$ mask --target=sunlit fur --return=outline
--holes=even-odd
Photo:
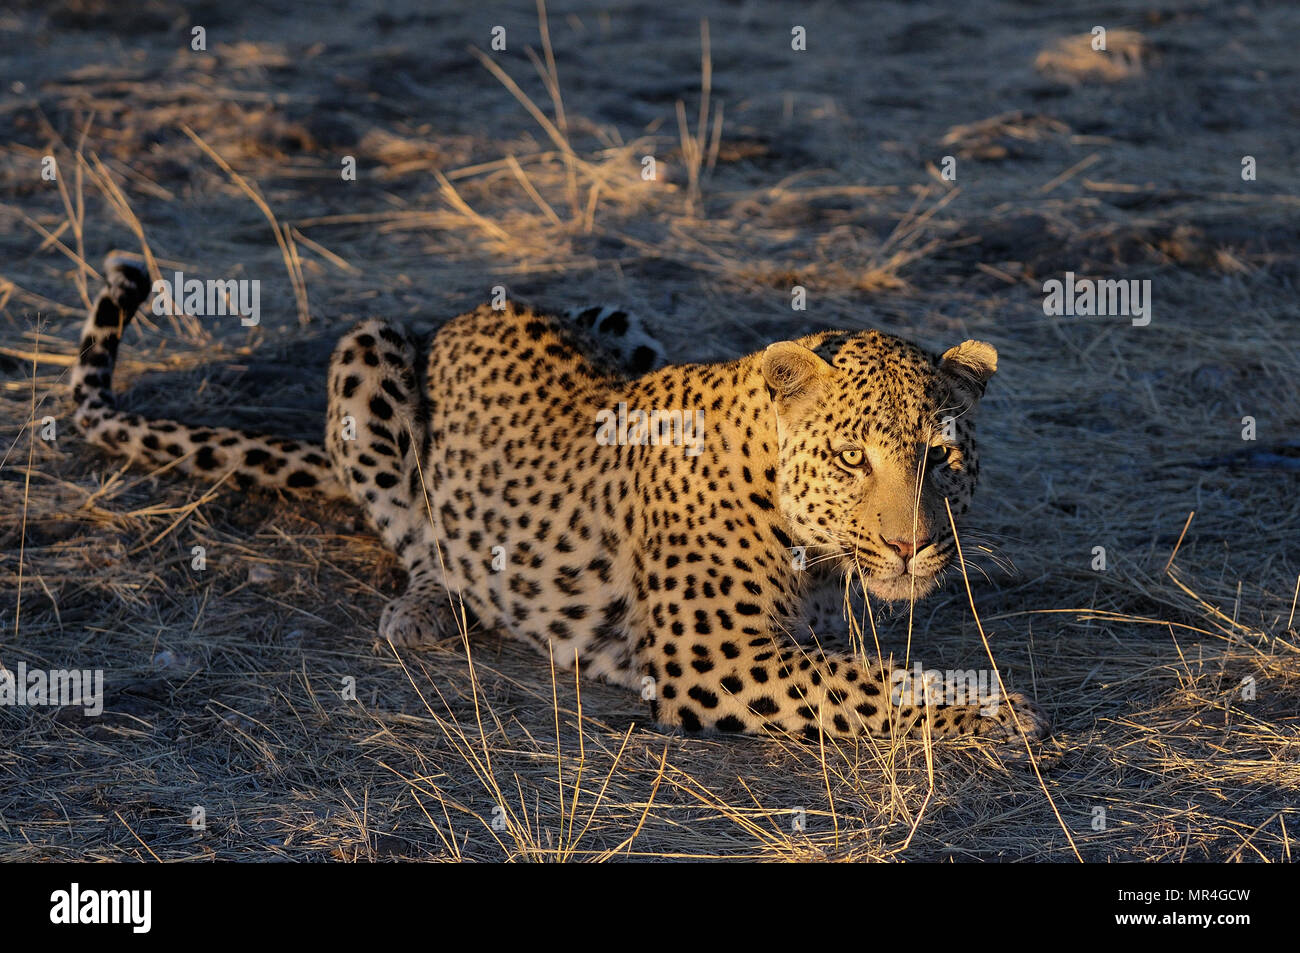
[[[780,506],[803,543],[819,555],[834,555],[848,575],[862,582],[873,597],[893,601],[922,598],[936,587],[955,550],[948,506],[956,519],[966,513],[979,475],[972,404],[932,355],[905,341],[876,331],[856,335],[824,334],[797,341],[827,363],[782,414]],[[864,450],[867,466],[853,469],[836,458],[845,446]],[[887,541],[902,538],[917,548],[914,555],[899,554]],[[932,453],[946,453],[946,459],[932,459]]]
[[[1040,735],[1047,725],[1031,701],[1015,693],[949,703],[895,698],[891,663],[794,644],[789,637],[809,605],[810,584],[833,559],[879,598],[903,600],[930,590],[951,549],[947,503],[957,518],[965,513],[977,473],[971,416],[997,361],[990,345],[969,340],[937,357],[879,331],[837,332],[782,342],[729,362],[658,367],[663,352],[630,313],[596,307],[569,319],[518,306],[482,307],[450,320],[426,343],[382,318],[366,319],[342,336],[330,361],[323,444],[149,418],[119,410],[111,382],[122,332],[148,293],[147,275],[138,264],[109,261],[106,283],[89,313],[72,382],[78,428],[111,453],[247,490],[257,486],[351,498],[407,569],[408,586],[380,615],[379,633],[395,646],[415,646],[452,638],[468,612],[489,628],[531,644],[551,664],[638,690],[656,722],[683,730],[883,737],[920,733],[935,737]],[[674,414],[695,424],[689,445],[600,436],[615,407]],[[924,461],[952,413],[955,454],[939,467]],[[814,564],[809,572],[797,551],[810,546]]]

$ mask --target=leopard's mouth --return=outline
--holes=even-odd
[[[865,575],[864,580],[865,589],[874,597],[891,602],[906,602],[922,599],[937,588],[940,576],[939,572],[923,575],[904,572],[892,576]]]
[[[915,601],[927,596],[937,588],[944,570],[948,566],[951,547],[949,541],[942,541],[928,546],[906,560],[894,553],[885,554],[874,548],[861,547],[845,566],[847,572],[860,578],[868,593],[877,598],[888,601]]]
[[[907,572],[919,576],[937,576],[948,566],[953,549],[951,539],[935,542],[925,547],[907,561]]]

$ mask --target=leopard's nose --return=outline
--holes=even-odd
[[[929,542],[928,537],[919,536],[912,538],[898,538],[886,540],[888,546],[905,559],[911,557],[920,549],[925,547]]]

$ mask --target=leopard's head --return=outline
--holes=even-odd
[[[972,417],[988,380],[996,370],[997,354],[991,344],[968,340],[937,357],[895,336],[874,332],[828,333],[770,345],[759,362],[775,415],[779,438],[779,504],[797,539],[821,557],[840,560],[846,571],[859,578],[869,593],[884,600],[907,600],[928,594],[956,554],[948,507],[956,521],[967,511],[979,475]]]

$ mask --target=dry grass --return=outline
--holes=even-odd
[[[1035,60],[1035,68],[1046,75],[1069,82],[1120,82],[1140,77],[1144,71],[1144,63],[1152,59],[1152,53],[1144,37],[1137,31],[1129,29],[1111,29],[1101,33],[1092,32],[1063,38],[1040,52]]]
[[[44,18],[58,28],[40,62],[3,50],[26,87],[4,109],[0,378],[0,663],[105,669],[106,710],[0,708],[0,856],[9,859],[450,859],[1289,860],[1300,781],[1296,607],[1300,510],[1284,444],[1300,425],[1294,217],[1300,198],[1281,81],[1258,78],[1288,62],[1296,13],[1183,10],[1141,24],[1165,53],[1115,85],[1075,68],[1067,84],[1046,86],[1034,63],[1067,53],[1056,17],[997,2],[941,15],[924,3],[881,12],[871,58],[861,59],[861,26],[830,11],[811,21],[809,53],[789,52],[785,12],[767,6],[751,20],[720,5],[707,25],[656,6],[552,10],[543,36],[532,2],[508,10],[509,54],[485,54],[490,26],[420,5],[306,25],[269,3],[250,43],[214,12],[210,54],[191,55],[164,0],[125,15],[82,1],[3,14],[33,34]],[[1002,366],[985,402],[983,489],[962,540],[969,570],[924,604],[874,620],[884,648],[937,668],[988,668],[1040,699],[1057,723],[1038,770],[978,746],[875,743],[820,748],[754,739],[692,739],[656,730],[635,695],[557,674],[530,650],[485,632],[401,657],[373,638],[375,620],[401,573],[347,506],[287,503],[120,468],[72,434],[64,381],[100,254],[115,245],[148,249],[160,271],[262,280],[263,326],[165,316],[128,335],[118,378],[151,414],[316,433],[331,337],[357,316],[380,313],[429,328],[500,285],[558,306],[619,299],[649,314],[678,360],[729,357],[820,326],[883,327],[939,347],[975,335],[998,346]],[[1040,282],[1063,272],[1153,280],[1153,323],[1043,317]],[[30,421],[57,417],[58,441],[34,439]],[[44,154],[59,158],[58,186],[35,177]],[[943,154],[959,157],[956,184],[932,174]],[[1244,152],[1260,156],[1260,181],[1239,180]],[[791,285],[808,287],[809,311],[790,311]],[[360,179],[340,181],[340,156],[357,157]],[[1257,418],[1259,442],[1241,442],[1242,416]],[[206,832],[187,825],[193,806],[206,810]],[[206,548],[207,570],[191,570],[193,546]],[[642,179],[642,156],[656,156],[657,178]]]

